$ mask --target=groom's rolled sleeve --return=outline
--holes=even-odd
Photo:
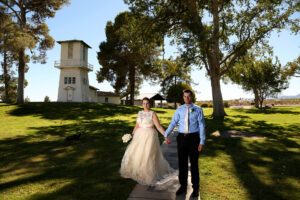
[[[168,128],[165,132],[164,137],[168,137],[168,136],[177,125],[180,118],[179,117],[179,113],[178,108],[175,112],[175,113]]]
[[[203,145],[204,145],[206,137],[205,128],[205,120],[204,116],[203,111],[204,110],[200,109],[200,113],[198,119],[199,126],[200,132],[200,144]]]

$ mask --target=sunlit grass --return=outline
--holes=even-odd
[[[106,104],[30,103],[23,106],[0,104],[0,199],[52,199],[126,199],[135,185],[134,181],[120,178],[118,170],[126,145],[122,144],[121,135],[132,132],[136,119],[136,114],[142,108]],[[200,173],[200,191],[202,199],[234,199],[238,200],[267,199],[299,199],[300,178],[298,172],[300,156],[299,148],[300,142],[300,107],[274,108],[261,112],[255,109],[225,109],[228,115],[223,119],[214,119],[210,116],[212,112],[211,108],[204,109],[207,127],[207,138],[205,150],[199,157]],[[227,139],[210,136],[211,132],[224,130],[244,130],[265,136],[266,139],[255,140],[249,139]],[[162,124],[166,128],[170,122],[175,110],[161,109],[154,109],[157,113]],[[83,132],[81,139],[76,142],[68,143],[64,142],[64,137],[79,132]]]
[[[267,138],[255,140],[251,139],[233,139],[217,138],[212,136],[208,136],[205,152],[202,153],[199,160],[200,170],[200,180],[201,195],[202,199],[237,199],[300,199],[300,188],[298,168],[300,167],[300,107],[283,108],[274,108],[261,112],[256,109],[226,109],[228,115],[222,120],[215,120],[209,115],[212,110],[204,110],[207,114],[207,125],[208,132],[227,130],[245,130],[254,133],[259,133]]]

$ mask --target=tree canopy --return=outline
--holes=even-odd
[[[153,74],[154,78],[154,83],[159,83],[161,87],[161,90],[162,94],[166,96],[168,91],[171,86],[175,85],[179,82],[184,82],[190,85],[192,81],[191,78],[191,68],[190,66],[186,66],[182,58],[178,57],[177,56],[174,60],[171,56],[169,59],[159,59],[155,61],[157,68]]]
[[[46,63],[46,50],[53,47],[54,43],[53,38],[49,34],[49,30],[47,25],[45,22],[46,18],[54,17],[56,11],[62,8],[63,4],[67,4],[70,2],[67,0],[46,0],[48,1],[40,0],[29,1],[17,0],[12,1],[10,0],[0,0],[0,7],[3,12],[6,16],[12,16],[13,22],[17,29],[13,33],[18,34],[17,41],[14,46],[18,56],[18,104],[24,104],[24,90],[25,72],[26,62],[29,62],[29,57],[25,53],[26,50],[30,50],[32,59],[37,62]]]
[[[230,69],[228,75],[233,82],[242,86],[245,91],[251,91],[255,96],[255,103],[256,107],[260,107],[262,110],[263,101],[268,97],[273,97],[280,93],[280,92],[288,87],[288,80],[291,74],[287,73],[290,70],[285,67],[282,67],[278,59],[276,57],[276,61],[277,62],[273,63],[272,58],[257,58],[254,54],[250,54],[245,56],[237,62],[235,68]]]
[[[287,70],[287,74],[291,76],[294,76],[299,78],[300,76],[300,56],[298,56],[298,58],[293,61],[287,63],[286,68]]]
[[[292,16],[300,10],[299,2],[292,0],[286,0],[264,1],[259,0],[247,1],[239,0],[235,1],[231,0],[214,0],[210,1],[194,0],[151,0],[147,1],[141,0],[124,0],[129,6],[130,10],[138,15],[142,14],[150,16],[154,19],[147,26],[151,29],[174,38],[178,45],[182,56],[185,60],[187,64],[191,64],[205,68],[210,79],[212,88],[213,106],[213,116],[222,116],[226,115],[224,108],[220,82],[221,77],[234,67],[239,58],[246,54],[247,50],[259,45],[268,46],[268,38],[273,30],[280,30],[288,28],[294,33],[298,33],[299,29],[299,19]]]
[[[97,79],[99,83],[105,80],[109,81],[118,94],[123,89],[129,89],[130,93],[130,101],[133,106],[134,94],[138,85],[142,83],[143,78],[151,76],[151,72],[155,69],[153,63],[160,54],[161,48],[160,48],[162,40],[157,34],[149,34],[145,35],[141,30],[144,22],[150,19],[149,17],[132,15],[134,14],[127,11],[117,15],[114,22],[108,21],[105,30],[107,39],[99,45],[98,59],[100,64],[102,67],[97,73]]]
[[[166,100],[169,102],[171,102],[175,103],[175,108],[177,107],[176,104],[176,102],[178,102],[182,105],[184,104],[183,95],[183,91],[186,89],[188,89],[192,91],[193,93],[194,98],[193,98],[192,102],[194,102],[196,101],[195,94],[190,85],[187,84],[182,82],[178,82],[177,84],[171,86],[168,91]]]

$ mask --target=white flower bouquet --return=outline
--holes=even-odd
[[[128,143],[128,141],[130,141],[132,137],[131,134],[124,134],[122,137],[123,144],[124,143]]]

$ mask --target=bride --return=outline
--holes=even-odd
[[[137,118],[136,125],[132,133],[133,137],[129,145],[128,145],[122,160],[120,171],[121,176],[125,178],[130,178],[137,181],[140,184],[153,186],[158,184],[162,184],[170,180],[175,176],[177,176],[177,171],[170,167],[169,163],[164,158],[160,149],[160,145],[158,136],[156,131],[153,126],[154,124],[159,132],[164,136],[165,131],[160,124],[159,120],[155,112],[150,109],[150,102],[149,98],[144,98],[142,102],[143,107],[145,111],[139,111]],[[165,141],[168,143],[170,141]]]

